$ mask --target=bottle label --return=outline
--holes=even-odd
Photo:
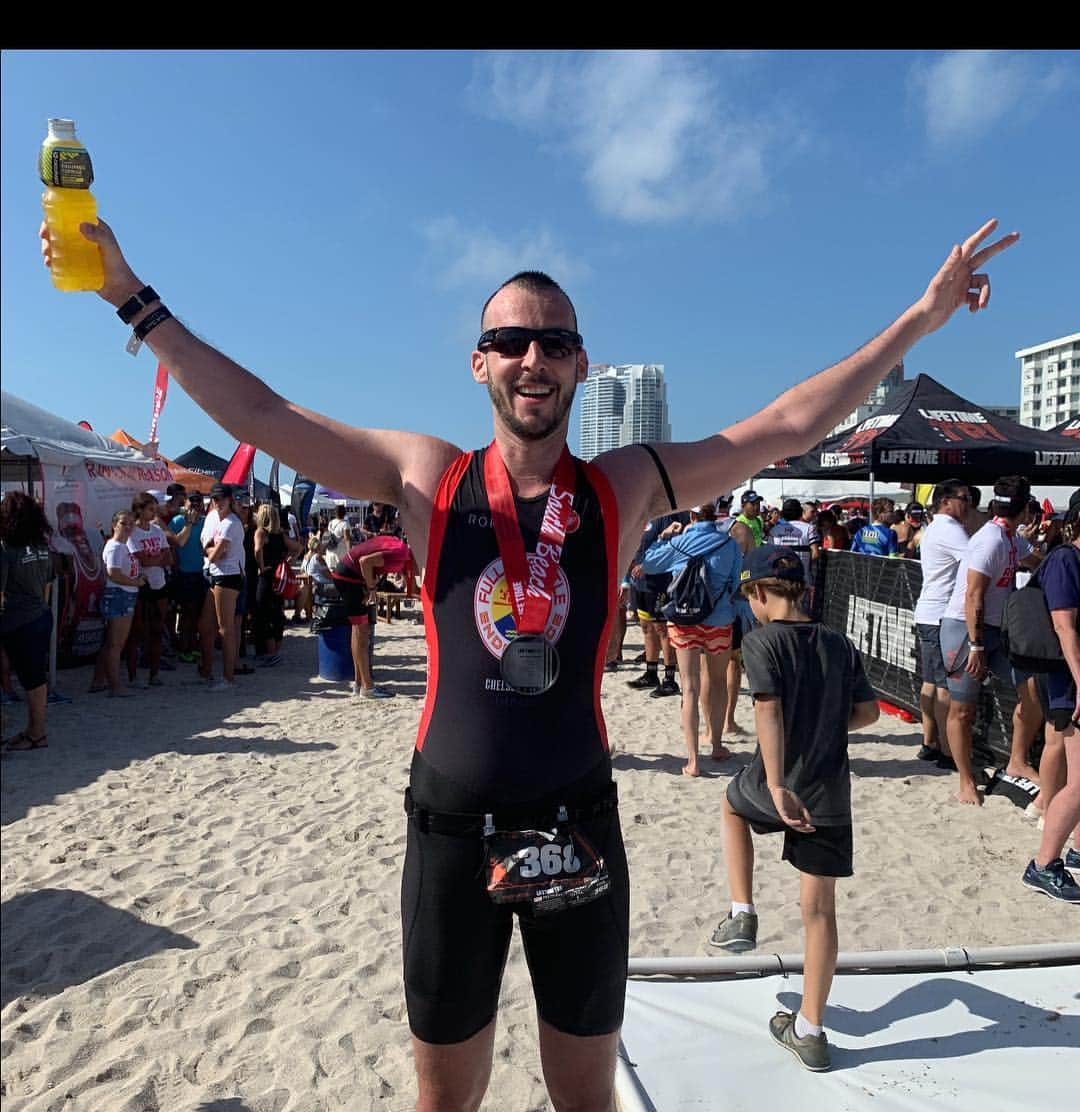
[[[78,189],[88,189],[93,181],[93,169],[89,153],[85,149],[77,148],[54,147],[43,152],[41,169],[43,183],[51,187]]]

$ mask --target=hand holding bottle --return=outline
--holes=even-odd
[[[85,222],[79,225],[79,232],[83,238],[99,248],[103,269],[102,283],[96,290],[98,295],[115,307],[119,307],[144,286],[131,269],[121,251],[111,227],[99,218],[96,224]],[[42,222],[39,232],[42,241],[41,250],[45,266],[51,270],[55,267],[53,242],[47,222]]]

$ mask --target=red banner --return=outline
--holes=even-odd
[[[150,429],[149,442],[157,443],[157,433],[159,418],[165,403],[169,379],[167,368],[162,363],[158,364],[154,393],[151,425]]]
[[[222,481],[234,485],[247,485],[249,475],[253,465],[256,449],[254,445],[246,443],[240,443],[234,452],[225,471]]]

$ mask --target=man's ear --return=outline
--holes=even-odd
[[[586,381],[588,373],[588,359],[587,352],[582,348],[577,352],[576,361],[576,382],[580,384]]]
[[[488,383],[488,375],[486,359],[483,353],[477,350],[473,350],[471,357],[471,371],[475,382],[483,384]]]

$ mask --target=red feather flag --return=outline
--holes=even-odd
[[[238,445],[231,458],[223,476],[223,482],[235,485],[246,485],[253,465],[256,449],[254,445],[242,442]]]

